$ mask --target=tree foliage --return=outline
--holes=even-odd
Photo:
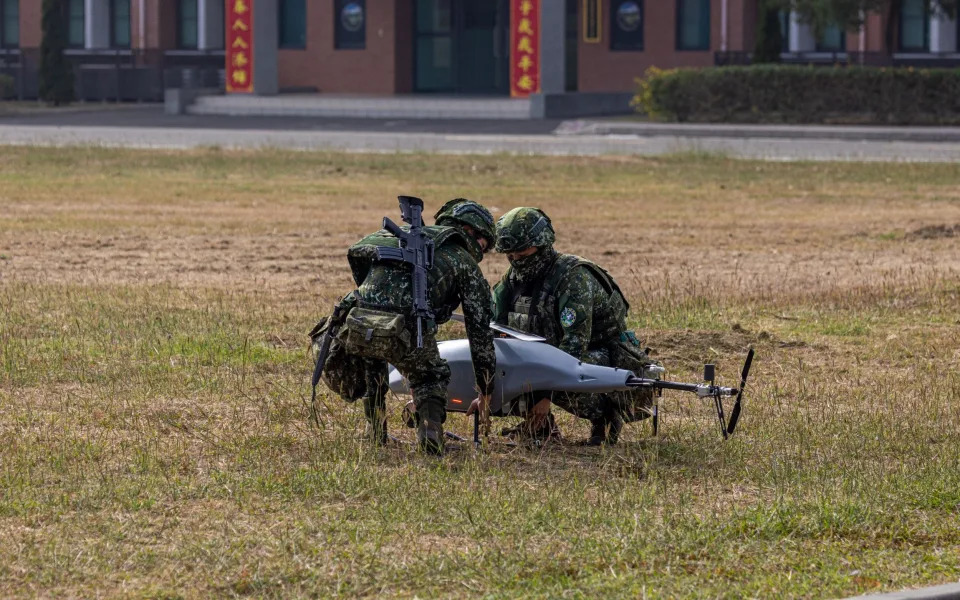
[[[70,103],[74,98],[74,80],[72,67],[66,59],[64,52],[68,45],[67,16],[68,3],[64,0],[44,0],[42,10],[42,29],[41,56],[39,76],[39,96],[43,100],[54,105]]]
[[[772,0],[786,10],[791,10],[797,13],[803,21],[811,24],[817,33],[832,25],[839,25],[849,30],[859,28],[866,14],[875,13],[894,16],[898,13],[903,0]],[[957,14],[959,0],[924,0],[930,12],[938,11],[952,17]]]
[[[800,20],[811,25],[818,36],[830,26],[837,25],[848,31],[860,29],[867,14],[882,14],[885,18],[885,48],[891,53],[896,46],[896,33],[899,14],[904,0],[769,0],[779,5],[780,9],[793,11],[799,16]],[[938,12],[953,18],[957,16],[960,0],[922,0],[926,3],[928,12]]]
[[[758,4],[758,28],[752,60],[753,64],[780,62],[780,56],[783,45],[783,37],[780,26],[780,8],[777,3],[766,0],[761,0]]]

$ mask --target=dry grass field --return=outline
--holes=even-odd
[[[658,159],[355,155],[207,150],[188,152],[4,148],[0,160],[0,597],[177,598],[231,597],[830,597],[959,580],[960,561],[960,169],[954,165],[760,163],[696,155]],[[587,428],[562,416],[565,440],[538,452],[493,441],[481,454],[462,447],[440,461],[419,455],[404,443],[377,450],[356,439],[364,421],[360,409],[324,392],[319,429],[307,423],[309,364],[306,333],[337,296],[351,289],[343,250],[387,215],[397,218],[396,194],[420,195],[433,210],[452,196],[475,198],[501,213],[516,205],[540,205],[553,217],[560,249],[591,257],[610,270],[632,302],[631,323],[676,380],[697,380],[701,362],[712,361],[731,386],[748,345],[758,352],[738,434],[721,442],[708,403],[676,393],[664,395],[661,435],[654,439],[646,423],[628,425],[622,444],[601,450],[574,446]],[[390,400],[392,431],[406,441],[413,436],[399,425],[400,401]],[[491,254],[483,265],[491,280],[501,276],[507,261]],[[451,414],[447,428],[467,434],[467,419]]]

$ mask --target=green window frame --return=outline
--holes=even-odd
[[[197,49],[199,46],[199,4],[198,0],[178,0],[178,21],[177,34],[178,48],[183,49]]]
[[[676,32],[676,50],[685,50],[702,51],[710,49],[710,20],[711,4],[710,0],[677,0]]]
[[[817,52],[846,52],[846,33],[838,24],[831,24],[824,29],[817,40],[815,48]]]
[[[902,52],[929,52],[929,12],[926,0],[902,0],[898,22],[898,50]]]
[[[306,0],[278,0],[278,47],[285,49],[306,49]]]
[[[68,46],[74,48],[81,48],[85,46],[85,4],[84,0],[69,0],[68,19]]]
[[[0,47],[14,48],[19,46],[19,0],[0,0],[0,35]]]
[[[110,0],[111,34],[111,48],[131,48],[131,13],[130,0]]]
[[[786,53],[790,52],[790,11],[781,9],[778,13],[778,19],[780,30],[782,43],[781,44],[781,53]]]

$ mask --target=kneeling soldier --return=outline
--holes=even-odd
[[[495,237],[493,216],[479,203],[460,198],[447,202],[435,215],[436,225],[423,227],[422,232],[433,245],[432,264],[426,271],[425,290],[427,318],[418,319],[414,308],[415,292],[411,276],[412,266],[401,261],[382,259],[400,246],[398,237],[385,229],[366,236],[348,250],[348,260],[358,289],[340,303],[346,317],[337,338],[347,354],[363,357],[365,377],[363,396],[368,435],[375,443],[384,444],[387,438],[385,399],[388,388],[388,362],[396,367],[410,382],[419,422],[417,436],[421,448],[436,455],[443,452],[443,434],[450,369],[440,356],[435,336],[439,325],[447,321],[459,304],[462,308],[480,397],[479,407],[486,406],[493,386],[496,360],[491,329],[491,292],[479,266],[485,252],[492,248]],[[423,340],[419,348],[416,343],[418,332]],[[325,370],[337,369],[339,365],[328,365]]]
[[[643,350],[633,332],[626,329],[626,317],[629,306],[615,281],[605,270],[587,259],[557,252],[553,247],[555,234],[549,217],[539,208],[519,207],[506,213],[498,220],[496,228],[496,251],[507,255],[511,266],[494,289],[494,322],[547,338],[548,343],[585,362],[623,368],[636,372],[652,362]],[[634,391],[605,394],[555,394],[552,402],[576,416],[590,420],[592,427],[588,444],[616,443],[622,424],[647,417],[653,400],[651,390],[639,389]],[[552,431],[551,398],[535,398],[532,413],[520,429],[537,437],[547,436]]]

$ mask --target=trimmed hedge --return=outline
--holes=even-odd
[[[0,74],[0,99],[8,99],[13,97],[15,91],[14,88],[14,82],[12,78],[8,76]]]
[[[643,79],[637,79],[638,91],[632,103],[638,110],[656,118],[678,121],[715,122],[854,123],[941,124],[960,124],[960,69],[927,69],[876,67],[829,67],[765,65],[692,69],[648,70]]]

